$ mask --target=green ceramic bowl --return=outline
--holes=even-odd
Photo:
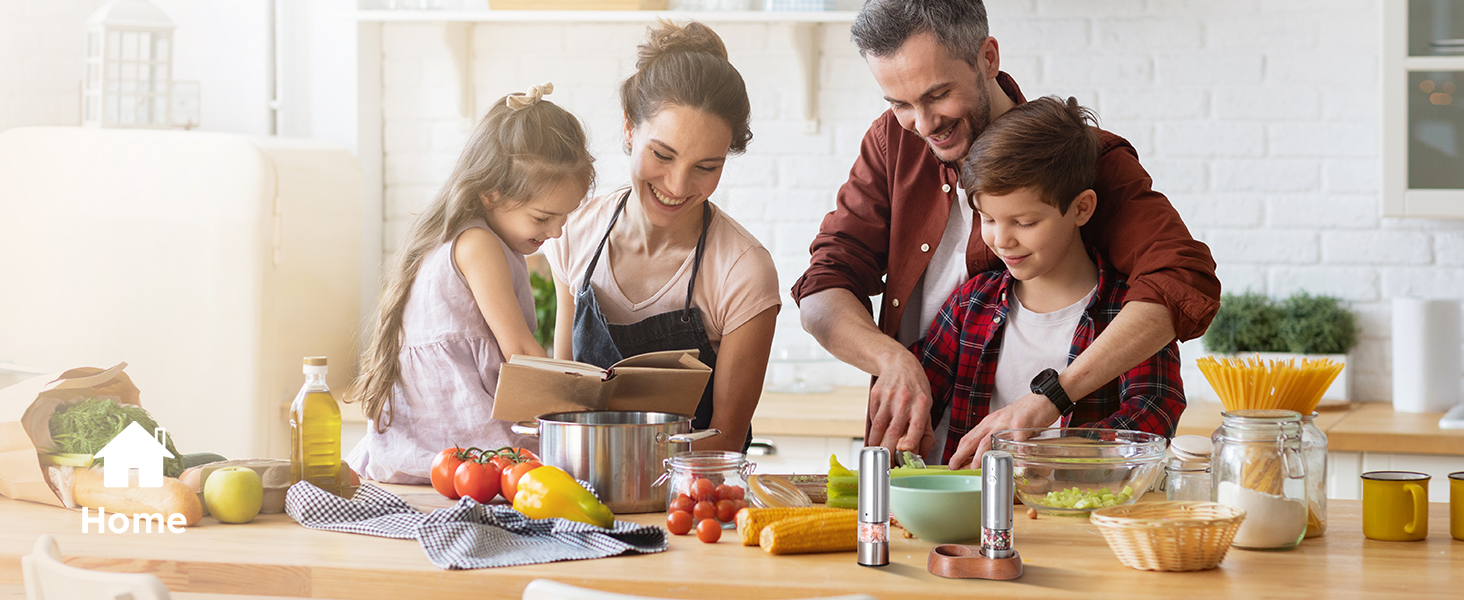
[[[980,477],[941,475],[899,477],[891,480],[890,502],[893,515],[905,529],[924,541],[937,544],[964,542],[979,539],[981,527],[982,483]]]

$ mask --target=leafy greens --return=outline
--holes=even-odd
[[[110,399],[89,398],[79,403],[59,408],[49,419],[49,428],[58,453],[93,454],[99,451],[132,422],[136,422],[155,437],[158,424],[143,408],[133,405],[124,405]],[[176,449],[170,435],[165,433],[165,447],[174,457],[164,459],[164,474],[169,477],[177,477],[183,470],[181,455]],[[98,459],[96,464],[100,465],[104,459]]]

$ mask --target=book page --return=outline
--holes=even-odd
[[[608,374],[607,370],[588,364],[574,361],[524,355],[514,355],[509,358],[509,363],[548,371],[560,372],[595,377],[603,380]]]

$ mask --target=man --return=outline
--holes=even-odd
[[[793,288],[803,325],[831,354],[877,377],[870,391],[866,438],[868,444],[926,453],[944,428],[936,423],[949,418],[949,405],[933,414],[929,384],[919,363],[907,347],[918,340],[953,289],[975,273],[1003,267],[981,240],[960,184],[960,163],[989,123],[1025,99],[1013,78],[1001,72],[998,42],[989,36],[984,6],[973,0],[869,0],[857,17],[851,33],[890,106],[868,129],[856,162],[811,247],[811,265]],[[1082,230],[1084,241],[1105,255],[1131,286],[1122,310],[1090,347],[1057,376],[1057,383],[1068,398],[1081,398],[1163,349],[1170,341],[1196,338],[1204,332],[1218,306],[1220,287],[1208,247],[1192,238],[1179,216],[1163,195],[1155,192],[1131,145],[1110,133],[1103,138],[1095,186],[1098,209]],[[1034,392],[985,417],[968,435],[979,439],[976,460],[989,448],[989,434],[1006,429],[1048,426],[1060,417],[1062,400]],[[879,322],[874,321],[869,297],[883,293]]]

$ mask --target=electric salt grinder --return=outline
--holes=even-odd
[[[859,565],[877,567],[889,565],[889,542],[890,454],[888,449],[881,447],[865,447],[860,450],[859,463],[858,529],[857,560]]]
[[[1012,543],[1013,511],[1013,459],[1010,453],[999,451],[989,451],[983,456],[982,463],[983,482],[982,489],[982,529],[981,542],[983,553],[986,557],[993,559],[1004,559],[1013,556]]]

